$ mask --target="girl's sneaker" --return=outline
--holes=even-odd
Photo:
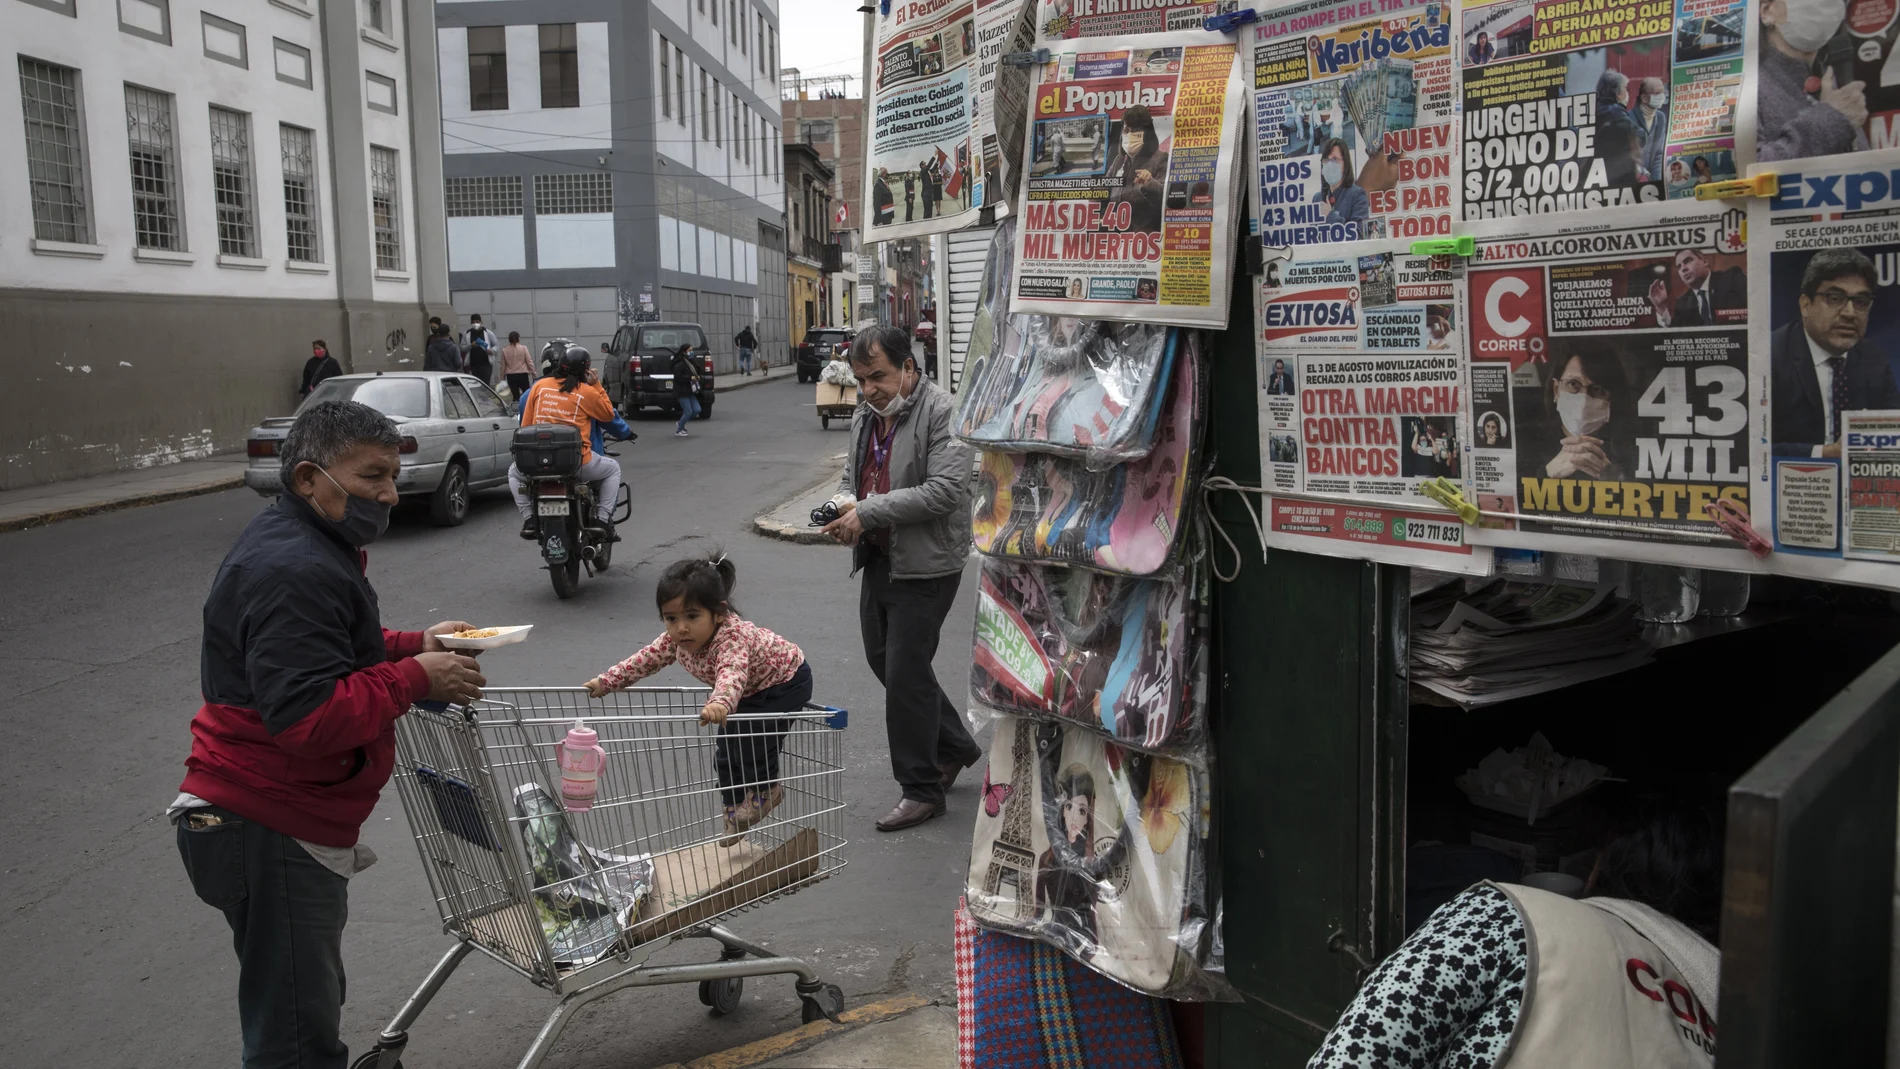
[[[781,784],[773,784],[770,788],[763,790],[750,790],[741,804],[726,807],[725,820],[726,836],[720,842],[719,846],[729,848],[744,838],[745,831],[759,823],[782,802],[784,792]]]

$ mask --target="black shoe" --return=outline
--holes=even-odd
[[[531,517],[524,520],[520,533],[521,539],[533,541],[538,539],[538,522],[536,518]]]

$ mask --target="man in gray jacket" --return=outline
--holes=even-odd
[[[854,574],[861,570],[860,623],[868,661],[886,692],[886,723],[893,774],[903,793],[897,805],[875,825],[880,832],[915,826],[945,812],[944,795],[962,769],[974,764],[983,754],[933,673],[941,627],[954,601],[971,543],[973,453],[951,434],[953,398],[918,370],[906,331],[882,325],[860,332],[851,346],[850,362],[862,396],[852,424],[852,443],[840,489],[844,512],[823,533],[854,548]]]

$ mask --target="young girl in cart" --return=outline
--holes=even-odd
[[[712,689],[700,722],[721,725],[714,762],[724,804],[725,848],[733,845],[783,801],[783,785],[778,782],[780,749],[790,724],[783,718],[727,720],[731,714],[786,713],[801,711],[813,693],[812,674],[799,647],[775,633],[739,617],[729,597],[736,578],[736,566],[722,554],[712,559],[689,559],[670,565],[659,580],[654,597],[666,631],[647,646],[584,684],[594,699],[631,685],[676,662]]]

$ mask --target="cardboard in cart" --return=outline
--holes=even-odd
[[[818,871],[818,835],[813,828],[798,828],[783,844],[769,848],[747,838],[727,849],[711,842],[653,856],[654,888],[641,909],[639,919],[626,930],[627,943],[637,944],[700,924],[760,899],[810,882]]]

